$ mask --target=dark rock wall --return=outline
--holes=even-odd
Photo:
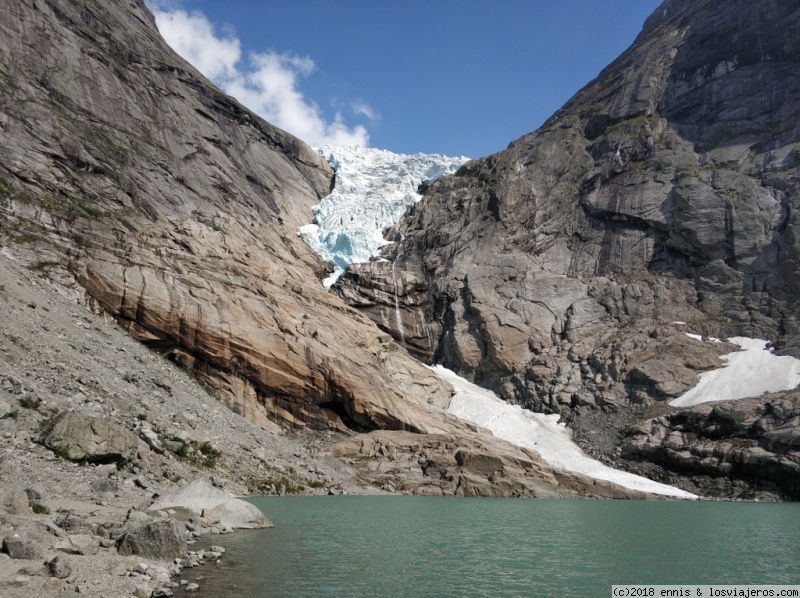
[[[800,3],[772,0],[716,2],[701,0],[667,0],[648,20],[634,44],[537,130],[512,142],[505,151],[465,164],[458,172],[428,186],[423,200],[407,212],[399,227],[405,241],[386,250],[388,261],[355,266],[341,280],[337,293],[369,316],[397,311],[399,318],[383,318],[383,328],[399,339],[396,322],[402,322],[406,348],[420,359],[442,363],[510,400],[538,411],[557,412],[573,423],[585,448],[620,467],[622,454],[638,472],[662,472],[663,479],[707,495],[752,497],[755,487],[780,498],[796,496],[795,485],[774,482],[780,475],[796,475],[796,455],[775,443],[752,440],[752,450],[738,451],[738,435],[693,443],[695,431],[667,418],[623,444],[623,424],[654,409],[671,412],[665,402],[696,385],[699,373],[719,365],[718,355],[736,348],[691,340],[684,332],[725,336],[740,335],[770,339],[782,352],[800,357],[797,214],[800,207]],[[682,430],[682,445],[672,447],[670,430]]]

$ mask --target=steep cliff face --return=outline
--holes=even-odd
[[[142,0],[109,3],[99,0],[21,0],[0,6],[0,231],[5,253],[25,261],[109,313],[138,338],[189,368],[217,390],[232,408],[258,422],[271,415],[290,424],[324,426],[329,421],[359,427],[439,431],[442,424],[427,410],[428,400],[446,401],[449,391],[426,370],[403,353],[367,319],[324,292],[318,278],[325,267],[297,236],[296,230],[311,219],[310,207],[330,190],[333,173],[326,163],[302,142],[260,119],[214,87],[165,44]]]
[[[696,383],[698,373],[715,366],[717,350],[685,337],[684,331],[727,336],[737,334],[773,340],[783,352],[800,356],[797,283],[800,245],[795,234],[800,194],[800,6],[793,2],[668,0],[649,18],[635,43],[541,127],[494,155],[467,163],[458,172],[431,185],[422,201],[407,213],[400,227],[403,239],[384,254],[390,260],[353,267],[339,283],[338,293],[355,306],[397,302],[407,344],[418,356],[466,374],[510,400],[541,410],[572,414],[590,408],[613,409],[676,397]]]
[[[643,492],[554,469],[532,451],[522,450],[444,411],[452,390],[364,316],[324,290],[319,279],[330,270],[296,234],[312,218],[311,207],[329,192],[334,172],[304,143],[268,124],[219,91],[164,44],[142,0],[111,3],[100,0],[22,0],[0,8],[0,246],[9,273],[23,265],[52,280],[71,298],[115,319],[135,337],[193,372],[235,411],[269,429],[277,429],[267,418],[298,427],[337,428],[354,439],[338,447],[344,459],[356,452],[353,468],[364,467],[363,480],[395,486],[406,478],[405,492],[643,497]],[[116,366],[87,345],[81,351],[112,369]],[[379,435],[363,442],[352,431],[376,430]]]

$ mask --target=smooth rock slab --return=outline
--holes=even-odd
[[[158,498],[148,510],[163,510],[179,508],[189,509],[196,514],[204,517],[207,523],[236,529],[264,528],[274,526],[257,507],[232,495],[224,490],[215,487],[206,480],[199,479],[178,490]]]

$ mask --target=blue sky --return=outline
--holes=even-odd
[[[440,153],[478,157],[502,150],[512,140],[533,130],[631,44],[659,0],[285,0],[147,0],[167,41],[220,87],[272,122],[314,145],[358,143],[402,153]]]

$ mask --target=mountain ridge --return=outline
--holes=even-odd
[[[619,417],[645,414],[696,384],[700,373],[717,365],[717,352],[686,337],[685,332],[726,337],[740,335],[769,339],[783,353],[798,356],[797,293],[798,248],[794,228],[800,194],[800,130],[796,116],[800,107],[799,6],[773,1],[713,3],[666,0],[648,20],[635,43],[535,131],[513,141],[505,151],[469,162],[456,173],[434,182],[398,225],[403,243],[387,248],[383,256],[395,269],[379,262],[352,267],[333,288],[355,307],[372,303],[390,310],[385,290],[398,280],[400,324],[385,328],[395,338],[411,339],[412,353],[422,360],[442,364],[499,393],[505,400],[547,413],[559,413],[576,425],[595,412],[608,415],[609,434],[625,434]],[[755,433],[750,448],[771,451],[779,461],[784,451]],[[692,468],[678,458],[663,475],[692,476]],[[619,443],[606,448],[605,457],[628,468],[641,465],[618,460]]]

